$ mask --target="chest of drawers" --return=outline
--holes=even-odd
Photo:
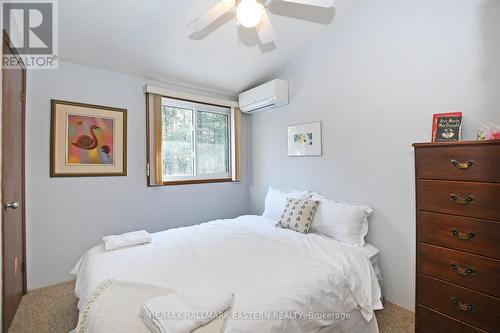
[[[500,139],[495,141],[414,144],[415,152],[417,226],[416,310],[416,333],[500,332]]]

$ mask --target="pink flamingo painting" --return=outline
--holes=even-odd
[[[98,144],[96,136],[94,132],[95,130],[101,128],[95,125],[90,126],[90,136],[86,135],[82,135],[77,138],[76,142],[74,142],[71,144],[81,149],[88,150],[92,150],[96,148]]]

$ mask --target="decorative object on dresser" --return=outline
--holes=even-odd
[[[459,141],[461,138],[462,114],[461,112],[452,112],[448,113],[433,114],[432,139],[433,142],[442,142]]]
[[[495,124],[491,123],[487,123],[480,126],[476,133],[476,139],[479,140],[493,140],[500,139],[500,125]]]
[[[102,106],[55,100],[51,100],[52,111],[51,128],[51,162],[50,173],[51,177],[113,176],[126,176],[126,148],[127,110]]]
[[[474,141],[414,144],[415,152],[417,229],[416,333],[437,332],[441,333],[484,332],[500,332],[500,139],[489,141]]]

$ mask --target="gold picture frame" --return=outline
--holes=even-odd
[[[51,134],[50,157],[50,177],[88,177],[111,176],[127,176],[127,109],[58,100],[52,99],[51,104]]]

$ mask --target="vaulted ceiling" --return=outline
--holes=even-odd
[[[310,6],[303,6],[276,0],[269,1],[270,18],[276,34],[275,45],[261,45],[255,31],[238,26],[234,15],[225,15],[200,34],[191,35],[186,25],[216,4],[219,0],[59,0],[59,52],[61,60],[129,74],[155,80],[196,85],[227,94],[235,94],[257,83],[275,73],[295,56],[301,49],[362,0],[336,0],[335,9],[322,9]]]

